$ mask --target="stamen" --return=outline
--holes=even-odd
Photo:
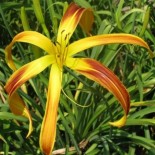
[[[62,34],[65,30],[62,30],[61,33]]]
[[[62,45],[57,41],[56,40],[56,45],[57,43],[60,47]]]
[[[78,106],[83,108],[87,108],[92,105],[93,102],[87,105],[81,105],[76,102],[72,99],[64,92],[63,88],[62,87],[62,91],[67,98],[72,102]]]
[[[69,38],[69,34],[68,33],[65,37],[65,46],[63,54],[63,61],[65,62],[68,52],[68,49],[69,45],[68,47],[69,43],[69,39],[67,38]]]
[[[65,63],[67,56],[68,52],[68,48],[69,40],[70,33],[66,34],[65,30],[63,30],[62,29],[60,38],[59,43],[57,40],[56,44],[57,52],[56,56],[57,62],[60,66],[61,69],[62,67]]]
[[[67,34],[65,37],[65,41],[67,38]]]

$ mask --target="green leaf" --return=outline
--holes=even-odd
[[[129,126],[134,125],[132,126],[143,125],[141,126],[146,125],[155,125],[155,119],[129,119],[131,118],[127,119],[126,125]]]

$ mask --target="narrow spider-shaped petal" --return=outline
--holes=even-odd
[[[53,57],[52,55],[48,55],[33,61],[25,65],[18,70],[15,71],[9,79],[5,86],[5,88],[8,94],[10,95],[21,86],[28,80],[34,76],[38,74],[42,71],[48,66],[54,62]]]
[[[126,117],[129,111],[130,105],[130,98],[128,93],[126,89],[119,79],[117,78],[115,74],[106,67],[97,61],[92,59],[84,58],[79,59],[77,58],[71,58],[69,63],[68,66],[72,69],[80,73],[90,79],[97,82],[98,83],[104,87],[109,91],[113,93],[113,94],[118,100],[122,106],[124,110],[124,114],[123,118],[127,118]],[[120,127],[124,125],[125,125],[126,119],[120,119],[119,121],[110,123],[114,126],[116,126]]]
[[[18,34],[14,37],[12,41],[5,49],[6,60],[10,68],[15,71],[17,69],[12,59],[11,51],[12,47],[13,46],[15,42],[23,42],[32,44],[37,46],[44,50],[48,53],[50,54],[54,54],[55,53],[54,44],[49,40],[51,39],[49,39],[43,35],[37,32],[33,31],[24,31],[26,32],[22,32]]]
[[[154,56],[147,43],[142,39],[134,35],[122,33],[117,33],[119,34],[106,34],[94,36],[89,37],[82,39],[79,40],[71,44],[70,43],[69,50],[69,55],[71,56],[89,48],[100,45],[115,44],[121,43],[126,44],[132,44],[141,46],[147,49],[151,57],[153,57]]]
[[[48,98],[47,98],[45,114],[42,125],[40,136],[40,144],[42,151],[46,154],[51,154],[52,149],[54,145],[56,133],[56,129],[57,115],[59,100],[61,88],[62,75],[62,71],[61,73],[60,70],[57,65],[53,65],[50,74],[49,86],[48,91]]]
[[[32,123],[32,119],[30,114],[29,111],[25,105],[25,104],[19,95],[15,92],[16,93],[13,93],[9,98],[9,102],[8,100],[10,109],[14,114],[18,115],[23,116],[27,118],[28,118],[29,122],[29,131],[27,135],[27,137],[30,136],[30,135],[33,130]]]

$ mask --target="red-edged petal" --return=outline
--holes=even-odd
[[[48,96],[47,100],[45,113],[42,125],[40,136],[40,146],[44,154],[49,155],[51,154],[55,141],[56,131],[57,116],[57,112],[59,100],[61,88],[61,84],[62,72],[58,66],[54,64],[52,67],[50,74],[49,86],[48,91]]]
[[[92,47],[100,45],[112,44],[117,43],[132,44],[141,46],[147,49],[148,49],[149,52],[152,57],[153,57],[153,54],[148,45],[144,40],[134,35],[128,34],[124,34],[121,33],[117,34],[106,34],[100,35],[89,37],[82,39],[79,40],[69,45],[68,52],[69,56],[71,56],[77,53]]]
[[[93,14],[91,9],[86,8],[82,8],[75,4],[76,3],[71,3],[65,13],[61,20],[59,28],[58,33],[57,41],[61,44],[61,43],[64,39],[67,45],[67,43],[78,24],[80,22],[81,27],[82,27],[88,34],[90,30],[93,22]],[[87,21],[84,21],[85,20]]]
[[[9,79],[5,86],[5,89],[10,96],[11,96],[16,89],[17,89],[24,83],[29,79],[38,74],[42,71],[48,66],[53,63],[54,63],[55,60],[54,59],[55,57],[51,55],[48,55],[33,61],[25,65],[13,73],[11,77]]]
[[[113,72],[106,67],[104,66],[100,63],[94,60],[86,58],[81,59],[77,59],[70,58],[68,61],[67,66],[73,69],[82,74],[88,78],[99,83],[109,91],[113,93],[113,94],[118,100],[123,108],[125,113],[123,117],[118,121],[110,123],[112,124],[112,125],[120,127],[124,125],[126,121],[126,115],[128,114],[130,107],[130,100],[129,95],[125,87]]]
[[[18,94],[16,92],[14,93],[10,96],[9,96],[8,100],[10,109],[15,115],[23,116],[27,118],[28,118],[29,122],[29,131],[27,135],[27,137],[30,135],[33,129],[32,124],[32,120],[31,115],[25,104]]]

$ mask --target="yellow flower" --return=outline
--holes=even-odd
[[[110,91],[117,98],[121,105],[124,111],[124,116],[119,120],[115,122],[111,122],[111,126],[112,125],[119,127],[123,126],[125,124],[127,115],[129,111],[130,106],[130,102],[129,95],[125,87],[115,75],[115,74],[103,65],[95,60],[88,58],[74,58],[74,55],[84,50],[98,45],[102,45],[116,43],[123,43],[139,45],[148,49],[151,54],[152,54],[146,42],[140,38],[136,36],[128,34],[107,34],[88,37],[74,42],[69,44],[70,37],[79,23],[88,35],[93,22],[93,14],[92,10],[80,7],[73,3],[71,3],[65,13],[60,23],[56,43],[52,43],[50,39],[39,33],[34,31],[25,31],[20,33],[15,36],[10,44],[5,48],[6,54],[6,59],[11,69],[15,71],[9,79],[5,87],[6,90],[9,95],[9,106],[13,113],[27,117],[30,121],[28,137],[32,130],[32,121],[31,116],[29,112],[24,103],[16,91],[20,87],[28,80],[38,74],[51,64],[51,69],[50,73],[47,100],[45,112],[40,134],[40,146],[44,154],[51,154],[54,145],[56,133],[57,112],[59,101],[63,71],[63,66],[66,66],[75,71],[98,83]],[[48,54],[29,63],[17,70],[12,58],[11,53],[11,49],[15,42],[22,42],[29,43],[35,45],[39,47],[48,53]]]

